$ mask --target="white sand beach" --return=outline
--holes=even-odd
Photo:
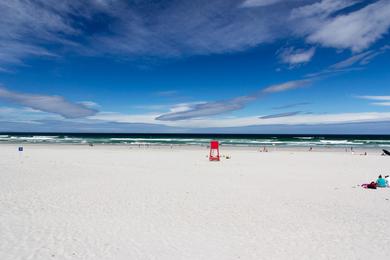
[[[379,151],[371,152],[366,156],[331,151],[307,152],[300,150],[260,152],[248,149],[222,148],[222,154],[230,155],[231,159],[223,159],[219,162],[208,162],[206,148],[163,147],[157,148],[140,148],[124,146],[40,145],[24,145],[24,152],[17,152],[17,145],[0,145],[0,260],[35,259],[215,259],[390,259],[390,189],[366,190],[357,185],[373,180],[380,174],[390,174],[390,157],[379,156]]]

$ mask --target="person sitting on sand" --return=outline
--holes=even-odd
[[[377,184],[376,186],[376,182],[375,181],[371,181],[373,182],[366,184],[362,184],[362,187],[366,189],[374,189],[375,191]]]
[[[376,180],[377,187],[381,187],[383,188],[388,187],[388,180],[386,180],[386,179],[381,176],[383,175],[379,175],[377,181]]]
[[[372,182],[369,184],[365,184],[361,185],[365,188],[370,189],[376,189],[377,187],[377,183],[373,181],[374,182]]]

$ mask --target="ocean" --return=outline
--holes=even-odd
[[[251,146],[258,147],[267,146],[302,147],[346,147],[375,148],[390,149],[390,135],[280,135],[262,134],[256,135],[252,134],[248,135],[242,134],[133,134],[71,133],[0,133],[0,143],[17,144],[31,143],[32,144],[117,144],[140,145],[193,145],[204,146],[208,145],[211,140],[218,140],[221,145],[240,146]]]

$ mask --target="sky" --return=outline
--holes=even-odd
[[[390,134],[390,0],[384,0],[171,0],[86,0],[82,1],[64,0],[15,0],[0,2],[0,132],[159,132],[186,133],[367,134]]]

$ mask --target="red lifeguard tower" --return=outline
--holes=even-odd
[[[212,161],[220,161],[219,148],[219,142],[217,141],[211,141],[210,144],[210,149],[209,160]]]

